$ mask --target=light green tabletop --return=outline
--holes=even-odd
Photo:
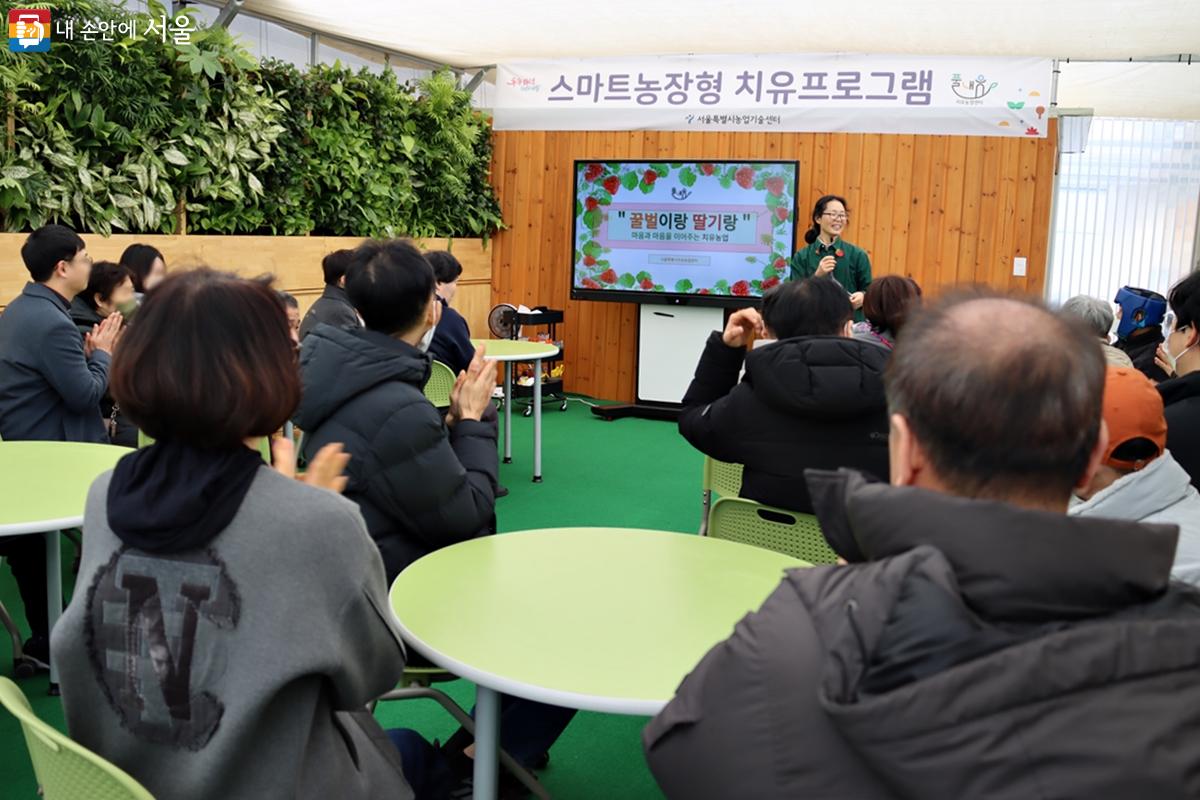
[[[556,345],[541,342],[501,339],[472,339],[472,344],[477,348],[482,345],[486,346],[485,358],[500,361],[521,361],[552,357],[560,351]]]
[[[0,442],[0,535],[39,532],[77,526],[81,524],[88,489],[97,476],[113,468],[118,460],[133,450],[109,445],[62,442],[19,441],[15,442]]]
[[[414,563],[398,576],[391,589],[391,602],[407,641],[431,660],[463,677],[501,692],[568,707],[627,714],[653,715],[672,697],[680,681],[712,646],[729,636],[737,620],[758,607],[778,585],[786,568],[808,565],[791,557],[747,545],[688,534],[616,528],[564,528],[486,536],[438,550]]]

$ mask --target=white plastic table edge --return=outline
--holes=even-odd
[[[503,677],[474,667],[443,654],[426,644],[406,627],[392,608],[392,613],[405,640],[430,661],[460,677],[501,693],[558,706],[598,712],[639,716],[653,716],[663,709],[670,697],[659,700],[609,697],[547,688]]]
[[[81,527],[84,518],[82,514],[77,516],[37,521],[4,524],[0,524],[0,537],[4,537],[36,533],[45,533],[52,530],[61,530],[65,528]]]
[[[529,361],[542,360],[558,354],[561,350],[557,345],[545,344],[548,350],[534,354],[498,355],[492,355],[485,352],[483,359],[486,361],[509,362]],[[478,340],[486,344],[487,340]]]

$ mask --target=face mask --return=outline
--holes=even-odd
[[[116,310],[121,313],[124,319],[128,320],[138,309],[139,305],[136,299],[131,299],[131,300],[118,304]]]
[[[418,349],[422,352],[427,352],[433,339],[436,328],[435,324],[424,334],[418,345]]]
[[[1178,360],[1196,345],[1192,345],[1186,348],[1180,353],[1176,355],[1170,352],[1170,338],[1163,342],[1163,352],[1171,369],[1172,373],[1178,373]],[[1185,327],[1178,330],[1186,329]]]

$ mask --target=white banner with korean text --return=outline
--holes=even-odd
[[[904,133],[1028,137],[1046,137],[1053,68],[1051,59],[972,56],[818,55],[668,56],[525,62],[498,65],[494,123],[496,130],[605,130],[770,131]]]

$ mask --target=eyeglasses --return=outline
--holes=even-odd
[[[834,221],[846,221],[850,218],[848,213],[832,212],[823,212],[821,216],[829,218]]]

